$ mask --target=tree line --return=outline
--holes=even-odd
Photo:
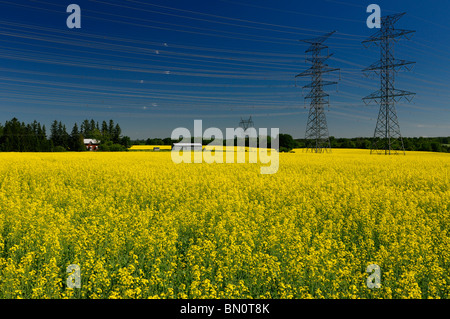
[[[440,152],[450,152],[450,137],[402,137],[403,141],[404,147],[406,151],[417,151]],[[358,138],[336,138],[330,135],[330,142],[331,148],[341,148],[370,149],[374,139],[372,138],[356,137]],[[296,147],[300,148],[305,147],[306,143],[306,139],[295,139]]]
[[[404,147],[406,151],[418,151],[441,152],[450,152],[450,137],[403,137]],[[362,137],[352,138],[335,138],[334,136],[330,136],[330,142],[331,148],[345,148],[366,149],[370,149],[372,144],[373,138],[366,138]],[[279,134],[279,150],[283,152],[288,152],[295,148],[304,148],[306,144],[306,139],[294,139],[290,134]],[[139,139],[130,141],[132,145],[171,145],[175,142],[179,142],[179,140],[171,140],[171,138],[150,138],[146,139]],[[267,146],[271,148],[271,138],[267,136]],[[213,140],[202,140],[202,144],[205,145],[209,144]],[[250,139],[246,138],[245,143],[248,147]],[[221,141],[225,147],[226,144],[226,140]],[[237,139],[235,138],[234,144],[237,145]],[[191,142],[194,142],[194,138],[191,138]]]
[[[0,151],[33,152],[76,151],[85,151],[86,149],[83,141],[86,137],[100,141],[99,149],[105,151],[119,151],[126,150],[131,144],[130,138],[126,136],[122,136],[120,125],[112,120],[102,122],[101,125],[92,119],[91,120],[85,119],[79,126],[76,122],[69,134],[67,130],[66,125],[61,122],[56,120],[52,122],[50,129],[50,136],[47,137],[46,126],[36,121],[27,124],[14,117],[3,125],[0,122]]]
[[[132,145],[170,145],[180,141],[169,138],[152,138],[131,140],[128,136],[123,136],[120,125],[112,120],[100,122],[86,119],[79,124],[75,122],[69,134],[65,125],[60,121],[53,121],[50,128],[50,136],[47,137],[46,126],[36,121],[29,123],[20,122],[16,117],[2,124],[0,122],[0,151],[35,152],[70,151],[82,151],[87,150],[82,139],[89,138],[100,141],[99,149],[103,151],[125,151]],[[450,137],[403,137],[405,150],[411,151],[450,152]],[[370,149],[373,139],[361,137],[353,138],[337,138],[330,136],[330,143],[332,148],[347,148]],[[306,139],[294,139],[290,134],[278,134],[279,151],[290,151],[295,148],[304,148],[306,144]],[[267,137],[267,147],[271,147],[271,138]],[[209,144],[213,140],[202,140],[203,145]],[[250,141],[247,137],[244,144],[248,146]],[[222,140],[223,146],[227,144],[227,140]],[[233,145],[238,145],[236,137]]]

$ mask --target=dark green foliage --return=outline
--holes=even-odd
[[[70,136],[67,132],[65,125],[62,124],[62,122],[57,122],[56,120],[52,123],[51,130],[51,134],[50,139],[53,144],[54,147],[59,146],[63,147],[65,150],[69,149],[70,140]]]
[[[78,127],[77,123],[75,123],[72,130],[70,137],[70,140],[69,147],[71,151],[83,151],[85,150],[85,146],[83,142],[84,137],[78,129]]]
[[[117,151],[127,151],[127,147],[124,146],[120,144],[116,144],[111,141],[108,141],[105,143],[100,144],[100,148],[99,146],[100,151],[114,152]]]
[[[403,140],[405,151],[422,151],[445,152],[450,152],[450,137],[432,137],[426,138],[422,137],[416,138],[404,137]],[[366,138],[362,137],[352,138],[335,138],[334,136],[330,136],[330,140],[331,148],[347,148],[366,149],[370,150],[371,148],[373,138]],[[289,134],[279,134],[279,150],[282,152],[288,152],[295,148],[304,148],[306,144],[306,139],[293,139]],[[133,145],[170,145],[175,142],[179,142],[179,140],[172,140],[169,138],[149,138],[146,140],[132,140],[129,142]],[[267,137],[267,147],[271,147],[271,141],[270,137]],[[213,140],[202,140],[203,146],[208,144]],[[249,139],[245,138],[245,145],[249,146]],[[234,145],[237,145],[237,140],[235,137],[234,141]],[[224,138],[223,144],[225,147],[226,141]],[[190,138],[193,143],[195,138]],[[260,141],[258,139],[258,146]]]
[[[279,148],[280,152],[288,152],[297,147],[298,147],[297,142],[293,139],[291,135],[285,134],[279,134]]]
[[[68,151],[62,146],[57,146],[53,148],[53,151],[56,152],[63,152]]]
[[[5,122],[4,126],[0,124],[0,151],[31,152],[64,151],[85,151],[86,149],[82,139],[87,138],[91,138],[99,140],[103,144],[108,143],[108,148],[115,150],[126,150],[131,144],[130,138],[126,136],[121,136],[121,129],[119,125],[110,120],[109,125],[103,120],[101,130],[98,123],[93,120],[85,120],[81,123],[80,130],[77,123],[75,123],[70,134],[68,134],[65,124],[60,121],[53,121],[50,130],[50,137],[47,139],[45,126],[35,121],[29,124],[21,123],[16,117],[11,120]]]
[[[16,118],[14,118],[10,121],[6,121],[4,126],[0,125],[0,151],[32,152],[35,151],[50,151],[50,144],[46,137],[45,126],[42,126],[35,121],[29,125],[21,122]]]
[[[450,139],[450,137],[428,137],[426,138],[422,137],[416,138],[418,137],[403,137],[404,147],[406,151],[418,151],[441,152],[450,152],[450,145],[447,143]],[[330,140],[331,148],[346,148],[369,149],[371,148],[373,138],[364,138],[360,137],[356,138],[336,138],[331,135]],[[297,139],[296,142],[300,145],[304,145],[305,141],[304,139]]]
[[[136,140],[130,140],[130,145],[172,145],[172,143],[177,142],[179,142],[177,140],[173,140],[170,138],[163,138],[165,139],[157,138],[149,138],[145,140],[138,139]]]

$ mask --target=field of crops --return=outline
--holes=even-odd
[[[450,155],[441,153],[409,153],[405,156],[376,156],[362,150],[335,150],[330,154],[310,154],[296,149],[296,153],[281,153],[278,173],[269,175],[260,174],[261,164],[173,164],[170,152],[0,153],[0,298],[448,298],[450,293]],[[366,268],[372,263],[381,268],[381,288],[368,289]],[[81,288],[68,288],[66,268],[72,264],[80,266]]]
[[[158,148],[161,150],[171,150],[171,146],[169,145],[133,145],[128,149],[131,151],[152,151],[156,148]]]

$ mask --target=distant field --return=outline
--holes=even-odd
[[[418,152],[407,152],[406,156],[371,156],[367,150],[335,150],[330,154],[311,154],[297,149],[295,153],[280,153],[278,173],[270,175],[260,175],[260,164],[173,164],[170,152],[0,153],[0,298],[450,298],[450,154]],[[368,289],[366,268],[373,263],[381,268],[381,289]],[[68,288],[66,267],[72,264],[79,265],[81,272],[81,288]]]
[[[171,146],[169,145],[134,145],[128,149],[131,151],[153,151],[154,147],[159,147],[161,151],[162,150],[171,150]],[[219,146],[214,148],[217,150],[222,151],[235,151],[244,149],[246,151],[257,151],[257,148],[252,148],[246,147],[242,148],[237,146],[233,146],[229,147],[225,146]],[[213,146],[204,145],[203,148],[205,150],[212,150]]]
[[[155,147],[157,147],[161,150],[171,150],[171,146],[169,145],[134,145],[128,149],[131,151],[153,151]]]

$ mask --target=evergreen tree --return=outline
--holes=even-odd
[[[90,124],[88,120],[86,119],[82,122],[81,127],[81,131],[80,133],[86,138],[91,138],[91,133]]]
[[[48,151],[50,150],[49,145],[49,143],[46,136],[46,128],[44,124],[41,128],[41,126],[39,122],[37,125],[37,134],[38,146],[38,150],[43,152]]]
[[[109,121],[109,123],[108,130],[110,138],[112,138],[114,129],[114,122],[111,118]]]
[[[102,140],[106,142],[108,140],[110,140],[110,136],[108,128],[108,125],[106,121],[103,121],[102,124],[101,132],[102,138]]]
[[[83,140],[83,135],[79,132],[77,123],[75,123],[72,130],[70,137],[70,147],[72,151],[84,151],[85,149],[84,143]]]
[[[57,146],[58,145],[59,145],[58,125],[57,119],[56,121],[55,119],[52,123],[50,131],[50,139],[52,143],[53,147],[52,148]]]
[[[90,130],[91,134],[93,134],[96,128],[96,124],[94,120],[95,119],[91,119],[90,124]]]
[[[113,130],[112,139],[113,143],[115,144],[119,144],[120,142],[121,129],[119,125],[120,124],[116,124]]]
[[[67,134],[66,126],[60,122],[59,121],[58,130],[60,134],[60,146],[64,147],[67,150],[69,147],[70,137],[68,133]]]
[[[4,139],[3,144],[6,152],[7,151],[21,151],[22,147],[21,146],[21,134],[23,133],[21,129],[21,124],[18,120],[18,119],[14,117],[11,121],[6,121],[4,129]]]

